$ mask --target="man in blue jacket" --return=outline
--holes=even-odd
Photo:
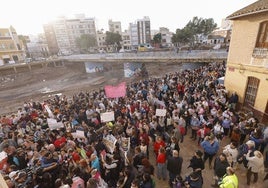
[[[204,163],[205,163],[208,158],[209,160],[209,167],[211,170],[212,166],[212,161],[214,156],[215,156],[219,149],[219,144],[217,140],[216,140],[214,135],[211,134],[210,136],[206,136],[204,140],[201,144],[201,146],[204,150],[204,159],[203,157]]]

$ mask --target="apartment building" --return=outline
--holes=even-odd
[[[47,24],[43,25],[44,32],[48,47],[49,51],[49,55],[57,55],[59,53],[59,49],[58,44],[56,38],[56,36],[53,25],[51,24]]]
[[[137,23],[130,23],[129,26],[130,42],[131,48],[133,49],[137,49],[139,44],[138,35],[138,30]]]
[[[121,35],[122,34],[121,23],[120,21],[112,21],[111,18],[108,22],[109,30],[110,32],[120,34]]]
[[[55,52],[58,47],[58,54],[66,55],[75,52],[79,51],[78,50],[76,43],[76,39],[80,37],[81,35],[86,34],[92,35],[96,38],[96,28],[95,19],[93,18],[86,18],[84,14],[78,14],[80,15],[75,15],[75,19],[69,19],[65,17],[61,17],[54,21],[48,24],[44,25],[45,36],[47,37],[48,47],[49,45],[49,50]],[[51,44],[52,40],[52,39],[56,39],[57,44]]]
[[[27,44],[27,51],[30,57],[36,60],[43,58],[46,58],[50,56],[49,51],[45,36],[43,35],[45,34],[40,34],[38,35],[30,35],[29,38],[30,40]]]
[[[121,37],[122,35],[122,44],[121,45],[124,50],[131,50],[131,44],[130,35],[128,30],[124,30],[126,31],[122,32]]]
[[[97,32],[97,44],[100,51],[101,52],[107,51],[106,50],[106,46],[107,48],[106,43],[106,33],[102,30],[98,31]]]
[[[21,41],[19,39],[16,30],[11,26],[8,28],[0,28],[0,65],[8,64],[13,63],[17,63],[22,62],[25,58],[25,54],[23,49],[23,45]]]
[[[140,44],[147,44],[151,43],[151,30],[150,21],[149,17],[146,17],[146,15],[143,19],[139,19],[134,23],[130,23],[129,25],[129,29],[130,41],[131,47],[137,49]]]
[[[161,33],[161,39],[162,37],[161,41],[161,45],[164,47],[171,47],[172,45],[172,39],[173,33],[169,31],[169,29],[165,27],[160,27],[159,29],[159,33]]]
[[[149,17],[145,16],[143,19],[138,19],[137,22],[138,41],[140,45],[141,44],[150,43],[151,41],[151,28],[150,21]]]

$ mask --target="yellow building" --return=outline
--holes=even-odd
[[[235,12],[226,18],[233,21],[233,25],[230,45],[229,50],[225,80],[225,86],[230,93],[236,91],[239,97],[239,103],[244,106],[247,107],[253,111],[255,116],[259,116],[263,122],[268,122],[268,0],[259,0]]]
[[[12,63],[17,63],[22,61],[25,59],[24,52],[22,49],[22,45],[18,37],[15,29],[12,26],[8,28],[0,28],[0,65],[2,65]]]

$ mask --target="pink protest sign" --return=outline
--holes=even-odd
[[[115,86],[113,86],[109,85],[105,86],[105,93],[108,98],[113,98],[124,97],[126,94],[126,83],[124,82],[120,83],[119,85]]]

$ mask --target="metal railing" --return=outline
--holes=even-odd
[[[256,58],[268,58],[268,48],[254,48],[252,56]]]
[[[195,50],[191,51],[178,51],[180,52],[172,51],[164,51],[138,52],[112,53],[89,54],[80,54],[68,56],[64,56],[60,58],[70,60],[89,59],[87,60],[107,59],[111,60],[122,59],[152,59],[150,60],[159,59],[182,59],[180,60],[187,59],[227,59],[228,53],[226,50]]]

